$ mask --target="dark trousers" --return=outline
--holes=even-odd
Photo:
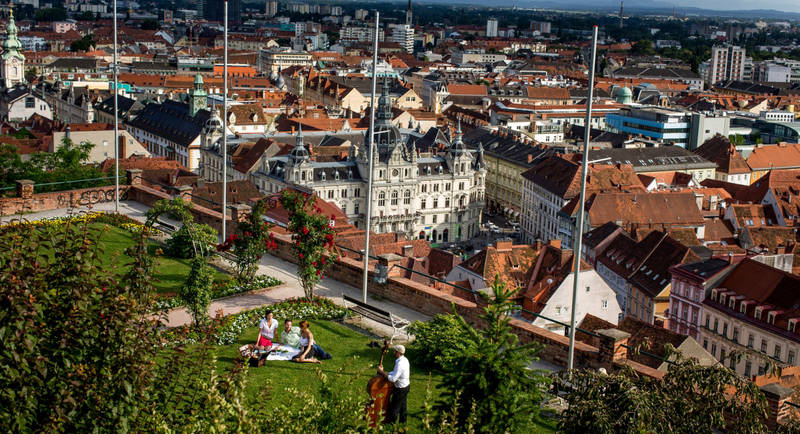
[[[394,388],[391,394],[389,401],[388,409],[386,417],[386,423],[390,424],[398,421],[403,424],[406,423],[407,415],[407,397],[409,392],[410,386],[406,386],[405,388]]]

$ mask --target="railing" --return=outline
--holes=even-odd
[[[89,185],[79,188],[88,188],[109,186],[113,184],[114,176],[108,176],[106,177],[102,177],[88,178],[73,180],[39,183],[33,184],[34,191],[35,193],[37,188],[59,186],[63,185],[65,186],[80,183],[90,183],[93,185]],[[66,188],[62,189],[56,188],[51,189],[45,189],[45,191],[39,191],[39,193],[65,191],[69,190],[74,188]],[[0,187],[0,191],[16,191],[17,185]],[[121,181],[125,179],[125,175],[119,175],[118,177]],[[125,185],[122,181],[119,185]],[[108,182],[102,182],[104,181],[110,181]]]

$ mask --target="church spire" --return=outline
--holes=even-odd
[[[411,0],[408,1],[408,6],[406,12],[406,25],[410,26],[414,25],[412,23],[413,19],[412,10],[412,4]]]
[[[25,57],[21,52],[22,47],[17,35],[18,32],[13,15],[13,5],[10,4],[11,11],[8,22],[6,26],[6,36],[2,44],[3,49],[0,61],[3,64],[1,68],[3,85],[7,88],[12,87],[25,81],[23,75]]]

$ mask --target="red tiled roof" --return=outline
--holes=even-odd
[[[447,86],[448,92],[452,95],[484,96],[487,96],[488,94],[486,86],[482,85],[470,84],[448,84]]]
[[[527,86],[527,94],[528,98],[537,99],[570,99],[570,94],[568,88],[552,87],[541,87]]]
[[[800,144],[780,144],[776,145],[760,145],[753,149],[747,160],[748,165],[754,170],[764,170],[781,169],[800,168]]]
[[[725,136],[717,135],[708,140],[702,145],[694,151],[696,154],[718,165],[717,171],[729,174],[745,174],[751,172],[750,167],[732,143]]]

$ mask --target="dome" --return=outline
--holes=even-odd
[[[302,132],[302,124],[298,122],[299,126],[298,134],[296,137],[296,145],[289,154],[289,162],[292,164],[298,164],[310,159],[310,154],[305,146],[303,133]]]
[[[211,133],[215,131],[222,131],[222,120],[220,117],[218,109],[215,108],[211,115],[205,123],[203,129],[203,133],[207,134]]]
[[[633,93],[628,87],[623,87],[618,90],[615,98],[618,103],[627,104],[632,103]]]
[[[18,31],[14,19],[12,11],[8,22],[6,26],[6,32],[7,36],[3,42],[2,46],[5,54],[10,51],[19,51],[22,47],[20,42],[17,37]]]

